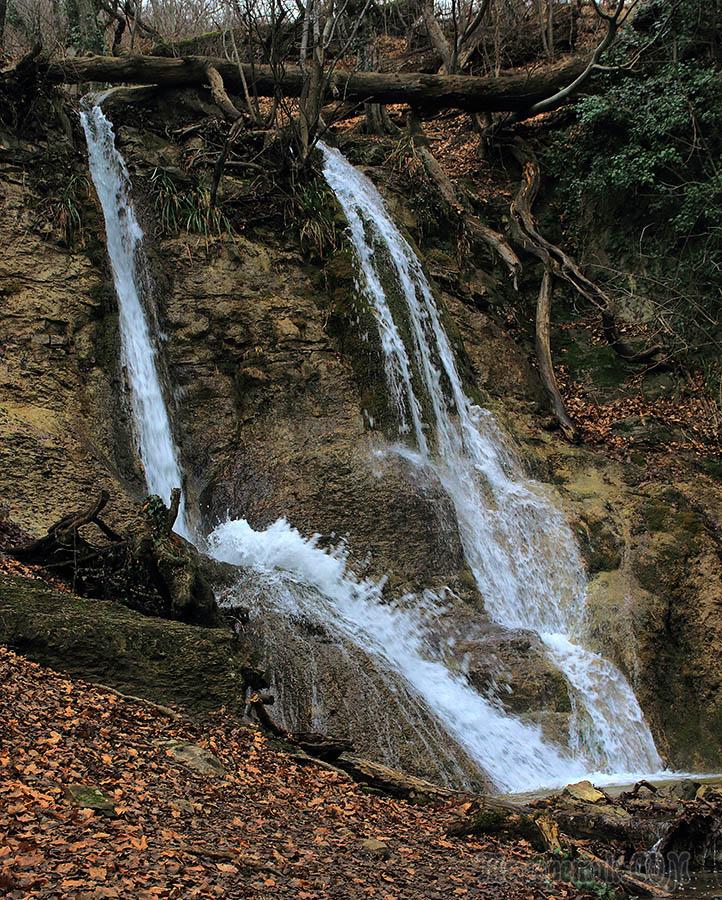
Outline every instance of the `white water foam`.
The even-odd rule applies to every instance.
[[[462,674],[451,672],[426,640],[422,610],[384,602],[381,597],[382,584],[357,578],[349,571],[344,551],[327,552],[318,545],[318,538],[305,539],[284,520],[278,520],[263,532],[255,531],[244,519],[221,523],[209,536],[209,550],[216,559],[267,573],[268,579],[285,577],[287,585],[295,582],[301,590],[286,590],[275,594],[277,606],[289,615],[302,615],[344,636],[401,677],[423,701],[428,710],[440,720],[447,732],[489,776],[496,786],[509,791],[530,790],[539,786],[560,784],[583,775],[584,767],[570,755],[545,743],[537,726],[525,724],[509,716],[498,706],[477,693]]]

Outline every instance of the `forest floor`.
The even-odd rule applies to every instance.
[[[0,896],[81,898],[150,897],[439,898],[464,897],[523,898],[580,896],[573,887],[551,881],[544,863],[524,842],[448,838],[445,831],[458,815],[453,806],[414,805],[369,793],[344,775],[315,765],[304,765],[273,746],[261,732],[221,713],[200,723],[139,700],[124,697],[104,687],[68,678],[0,647]]]

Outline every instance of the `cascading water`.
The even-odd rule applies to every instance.
[[[328,627],[381,663],[386,671],[399,676],[443,725],[444,729],[490,777],[496,786],[515,791],[529,790],[541,785],[559,783],[583,774],[585,766],[543,741],[539,727],[527,725],[505,714],[499,706],[477,694],[462,674],[452,672],[432,649],[424,625],[424,610],[417,601],[413,606],[385,603],[381,597],[382,585],[353,577],[342,553],[330,554],[320,548],[316,540],[306,540],[283,519],[261,532],[254,531],[243,519],[220,524],[209,537],[210,552],[222,561],[263,571],[286,588],[272,593],[270,602],[288,615],[307,617]]]
[[[88,148],[90,171],[104,214],[107,245],[119,307],[122,363],[127,373],[135,433],[149,491],[169,502],[172,489],[182,485],[182,476],[157,366],[157,351],[142,298],[149,283],[143,249],[143,232],[137,220],[131,199],[129,176],[123,159],[115,147],[113,127],[98,105],[80,112]],[[183,497],[174,528],[187,538],[190,534]]]
[[[439,599],[408,596],[391,605],[381,600],[382,584],[355,578],[341,549],[329,553],[281,520],[260,533],[241,519],[220,524],[207,540],[214,557],[246,568],[235,594],[252,603],[256,622],[273,621],[263,638],[277,660],[284,651],[277,628],[284,629],[296,655],[316,627],[325,653],[330,643],[349,671],[345,685],[330,684],[329,674],[316,671],[323,654],[310,641],[301,678],[310,700],[317,699],[308,722],[323,728],[332,703],[345,703],[364,728],[377,730],[376,752],[390,764],[401,759],[399,745],[414,742],[426,760],[440,761],[434,772],[445,781],[468,784],[469,763],[486,773],[499,788],[518,792],[579,777],[601,757],[609,768],[650,770],[660,761],[630,689],[612,665],[570,642],[582,626],[584,582],[574,543],[561,516],[524,481],[488,414],[471,406],[464,395],[449,346],[418,260],[390,221],[373,186],[334,151],[326,149],[326,176],[346,209],[367,290],[377,312],[392,390],[404,429],[413,428],[424,464],[433,465],[455,505],[467,556],[493,617],[507,625],[536,629],[577,692],[589,735],[581,734],[573,755],[544,742],[539,726],[522,723],[473,689],[463,674],[449,667],[433,638]],[[147,283],[141,231],[132,207],[127,169],[114,144],[113,127],[97,105],[82,113],[92,175],[105,216],[108,248],[119,304],[122,356],[128,375],[134,426],[149,489],[168,501],[172,488],[181,485],[181,469],[158,371],[158,355],[143,297]],[[375,265],[373,245],[364,235],[364,226],[374,222],[374,237],[387,247],[408,304],[415,348],[410,356],[391,315]],[[414,364],[421,372],[434,412],[433,449],[425,437],[423,409],[414,386]],[[486,485],[495,516],[481,502],[482,483]],[[177,530],[192,534],[182,507]],[[613,714],[622,715],[622,726],[614,726]],[[595,740],[602,750],[596,754],[588,749]],[[290,702],[280,714],[292,715]]]
[[[536,631],[569,684],[575,711],[571,744],[577,759],[608,772],[658,771],[662,764],[636,698],[622,674],[610,662],[580,645],[584,632],[586,580],[574,538],[563,516],[542,493],[540,487],[525,479],[516,458],[511,454],[491,413],[472,404],[464,392],[453,353],[428,282],[416,254],[394,224],[372,182],[345,159],[339,151],[322,144],[325,178],[344,210],[361,274],[363,292],[375,311],[391,395],[398,410],[401,432],[413,431],[423,464],[432,467],[454,506],[465,555],[491,618],[504,627]],[[411,335],[411,350],[405,343],[384,289],[385,271],[401,287],[405,325]],[[431,408],[426,425],[424,403]]]

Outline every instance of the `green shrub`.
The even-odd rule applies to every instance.
[[[722,34],[722,4],[717,0],[681,0],[674,4],[655,0],[640,7],[633,27],[627,27],[609,63],[622,68],[599,75],[595,94],[578,98],[572,108],[572,125],[554,133],[541,153],[544,171],[553,178],[552,217],[564,224],[565,239],[580,256],[597,267],[593,273],[632,311],[629,317],[646,321],[652,341],[663,344],[668,358],[706,366],[713,361],[710,383],[719,382],[722,347],[722,84],[719,47]]]

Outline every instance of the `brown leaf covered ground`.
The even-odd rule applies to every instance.
[[[454,809],[412,805],[367,793],[341,773],[299,763],[271,745],[261,733],[222,714],[200,726],[94,685],[66,678],[0,647],[0,894],[8,897],[121,898],[270,897],[318,898],[566,897],[575,891],[551,883],[527,846],[445,837],[445,829],[455,816]],[[169,754],[168,741],[189,741],[208,749],[224,763],[227,775],[202,776],[176,762]],[[115,803],[115,815],[80,808],[65,797],[68,785],[96,786]],[[386,857],[362,847],[370,837],[386,844]]]

